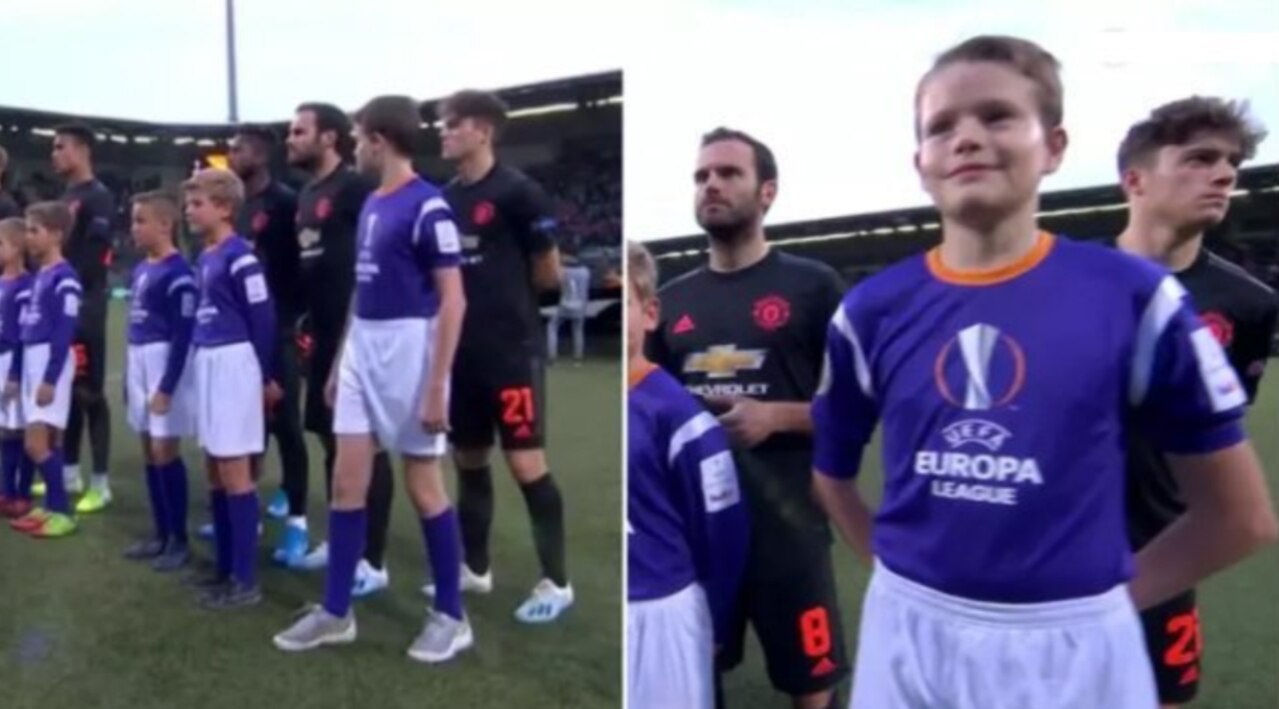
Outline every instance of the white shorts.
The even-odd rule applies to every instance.
[[[413,456],[442,456],[446,451],[446,435],[428,434],[423,427],[419,415],[422,391],[431,363],[436,327],[435,319],[406,319],[377,321],[355,318],[352,323],[341,353],[334,416],[334,433],[340,435],[370,434],[375,436],[385,450]]]
[[[26,427],[22,412],[22,406],[21,385],[19,380],[19,394],[11,399],[5,400],[0,396],[0,430],[20,430]],[[0,383],[0,395],[3,394],[3,387],[8,381],[13,358],[13,352],[0,354]]]
[[[168,414],[158,415],[151,413],[150,406],[151,399],[158,391],[167,367],[171,345],[165,341],[128,346],[126,356],[125,394],[128,423],[135,432],[157,438],[181,438],[193,435],[194,429],[192,358],[188,353],[187,363],[170,399],[170,408]]]
[[[979,602],[951,596],[913,582],[890,571],[877,561],[864,601],[850,708],[857,709],[1079,709],[1158,709],[1154,679],[1138,615],[1125,585],[1100,595],[1058,602],[1019,605]]]
[[[668,597],[649,601],[627,601],[627,665],[626,674],[628,705],[631,709],[666,709],[676,707],[691,709],[714,709],[714,636],[709,607],[702,587],[695,583]]]
[[[194,370],[196,424],[198,443],[208,455],[221,458],[237,457],[261,454],[265,447],[265,417],[261,368],[251,344],[241,342],[215,347],[197,347],[191,364]]]
[[[72,395],[72,386],[75,370],[75,358],[72,352],[68,352],[61,371],[55,383],[53,401],[47,406],[36,406],[36,395],[38,387],[42,384],[50,353],[50,345],[46,343],[25,346],[23,357],[22,400],[22,416],[26,424],[41,423],[60,429],[65,429],[68,419]]]

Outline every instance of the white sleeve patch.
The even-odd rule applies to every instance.
[[[193,292],[187,292],[182,294],[180,304],[180,314],[182,318],[194,318],[196,306],[196,294]]]
[[[736,505],[740,500],[740,494],[735,466],[729,451],[725,451],[701,460],[700,467],[701,484],[706,512],[712,514]]]
[[[268,288],[263,274],[257,273],[246,278],[245,283],[245,288],[248,301],[251,304],[256,304],[264,302],[268,299]]]
[[[1240,407],[1246,404],[1246,396],[1238,377],[1217,340],[1207,327],[1200,327],[1191,333],[1190,337],[1202,379],[1214,412],[1221,412]]]
[[[77,317],[80,309],[80,299],[78,293],[72,292],[67,292],[64,297],[64,302],[63,311],[65,316],[73,318]]]
[[[456,225],[450,220],[444,219],[435,222],[434,229],[437,251],[442,254],[455,254],[460,252],[460,237]]]

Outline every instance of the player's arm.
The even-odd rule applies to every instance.
[[[50,348],[49,358],[42,382],[50,386],[55,385],[67,361],[75,334],[82,296],[81,286],[75,279],[68,277],[59,281],[55,287],[55,298],[57,306],[51,315]]]
[[[738,472],[729,449],[727,437],[709,413],[700,412],[676,431],[667,455],[678,483],[684,492],[684,511],[691,549],[697,568],[698,579],[705,590],[712,617],[716,647],[722,646],[729,633],[747,561],[750,534],[748,516],[740,491]],[[689,440],[687,433],[702,430],[702,434]]]
[[[872,372],[860,339],[848,314],[851,308],[846,304],[837,310],[829,325],[822,378],[812,408],[814,427],[814,487],[819,501],[844,540],[860,559],[869,564],[872,557],[872,513],[857,488],[856,481],[864,449],[877,425],[879,410],[875,395]]]
[[[1260,463],[1252,446],[1246,439],[1242,424],[1245,393],[1219,344],[1193,313],[1181,287],[1169,276],[1154,298],[1165,301],[1164,307],[1150,310],[1175,311],[1162,329],[1144,327],[1136,349],[1129,400],[1137,407],[1138,425],[1167,453],[1171,470],[1186,504],[1187,511],[1136,555],[1137,572],[1130,589],[1138,609],[1148,608],[1181,593],[1212,574],[1234,564],[1279,536],[1279,530]]]
[[[555,237],[558,227],[551,202],[542,189],[530,180],[518,192],[519,196],[515,203],[516,215],[514,221],[517,235],[525,252],[529,254],[531,265],[531,281],[538,291],[552,291],[560,288],[561,276],[561,265]]]
[[[184,273],[172,281],[166,293],[167,318],[172,335],[165,369],[158,390],[166,396],[172,396],[180,379],[187,361],[195,325],[195,313],[198,294],[193,277]]]
[[[111,226],[113,219],[114,205],[112,196],[106,189],[93,190],[92,196],[83,203],[80,209],[89,211],[85,215],[86,237],[100,249],[99,253],[103,253],[111,247]]]
[[[439,299],[436,328],[436,338],[431,356],[431,365],[422,399],[427,409],[421,413],[428,428],[447,430],[447,389],[461,332],[466,303],[460,268],[461,258],[461,242],[459,233],[448,206],[442,198],[427,200],[423,206],[413,233],[415,254],[421,267],[431,274]]]
[[[275,381],[275,345],[278,334],[275,307],[270,294],[261,262],[251,252],[247,252],[234,261],[230,270],[246,311],[250,340],[261,367],[263,385]]]

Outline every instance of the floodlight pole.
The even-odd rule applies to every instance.
[[[228,92],[229,122],[234,123],[239,122],[238,113],[238,102],[237,98],[238,90],[236,63],[236,53],[234,11],[234,0],[225,0],[226,38],[227,45],[226,49],[228,80]]]

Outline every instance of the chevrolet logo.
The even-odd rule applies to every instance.
[[[710,347],[704,352],[691,353],[686,357],[683,369],[684,373],[704,373],[708,379],[734,378],[740,370],[759,370],[763,365],[766,358],[766,350],[737,350],[736,345],[716,345]]]

